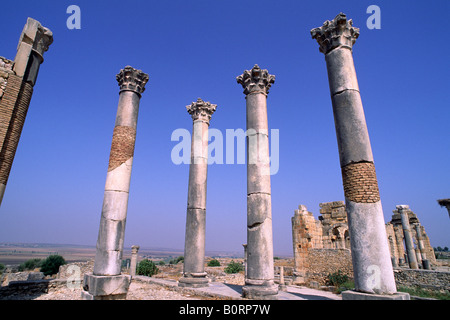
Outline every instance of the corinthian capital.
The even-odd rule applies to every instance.
[[[120,70],[119,74],[116,75],[116,80],[118,81],[120,88],[120,92],[125,91],[131,91],[136,92],[140,96],[145,90],[145,84],[148,82],[149,78],[148,74],[145,73],[140,70],[135,69],[130,66],[126,66],[124,69]]]
[[[206,122],[209,124],[212,115],[215,111],[217,107],[217,105],[213,104],[204,101],[200,98],[198,98],[196,102],[192,102],[191,105],[186,106],[187,111],[191,116],[194,122],[196,120],[201,120]]]
[[[347,47],[351,49],[359,35],[359,29],[352,26],[352,19],[347,20],[346,14],[340,13],[331,21],[328,20],[324,22],[322,26],[311,30],[312,39],[316,39],[320,46],[319,51],[326,54],[337,47],[342,46]]]
[[[245,70],[244,73],[236,78],[237,82],[243,86],[244,90],[244,94],[262,93],[267,95],[270,87],[275,81],[275,76],[268,73],[268,70],[264,69],[262,70],[257,64],[250,70]]]

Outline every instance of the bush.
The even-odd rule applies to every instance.
[[[40,271],[44,273],[44,275],[52,275],[58,273],[59,269],[60,266],[66,264],[66,262],[62,256],[58,255],[52,255],[43,260],[41,266]]]
[[[348,281],[348,276],[342,273],[341,270],[337,270],[339,271],[332,274],[328,274],[326,281],[327,285],[330,285],[338,287]]]
[[[209,261],[207,265],[207,266],[212,267],[220,266],[221,265],[219,261],[217,259],[213,259]]]
[[[40,259],[36,258],[34,259],[30,259],[23,263],[19,265],[18,269],[19,271],[32,270],[36,268],[40,267],[43,261]]]
[[[179,256],[178,258],[171,259],[169,262],[169,264],[177,264],[181,261],[184,261],[184,257],[183,256]]]
[[[150,276],[157,274],[159,271],[159,270],[154,262],[150,260],[146,259],[141,261],[140,261],[137,267],[136,273],[139,275]]]
[[[2,273],[6,267],[5,266],[5,265],[0,263],[0,273]]]
[[[162,260],[158,262],[158,265],[162,265],[161,266],[165,265],[165,262]]]
[[[227,265],[227,266],[224,270],[225,273],[230,274],[235,273],[239,273],[240,271],[244,271],[244,266],[240,263],[233,260]]]

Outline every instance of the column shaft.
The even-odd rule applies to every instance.
[[[244,71],[243,75],[237,77],[237,81],[243,86],[246,97],[247,153],[247,276],[243,290],[243,296],[248,298],[265,299],[272,299],[278,292],[278,288],[274,282],[273,247],[270,169],[267,109],[267,96],[269,88],[274,81],[275,77],[269,74],[267,70],[261,70],[256,64],[253,69]]]
[[[396,289],[385,226],[370,142],[353,61],[352,47],[359,34],[359,29],[352,27],[352,21],[347,19],[344,14],[340,14],[332,21],[326,21],[322,27],[311,30],[312,37],[317,40],[320,46],[320,51],[324,53],[327,67],[341,167],[348,220],[355,285],[356,290],[368,293],[391,294],[395,293]]]
[[[413,269],[418,269],[418,265],[411,232],[409,220],[408,213],[407,214],[409,207],[406,205],[398,205],[397,208],[401,216],[401,219],[404,236],[406,251],[409,264],[410,268]]]
[[[199,98],[196,103],[194,102],[186,108],[191,115],[193,120],[193,125],[191,149],[191,162],[189,172],[189,179],[187,209],[183,277],[179,281],[179,286],[190,287],[201,287],[208,286],[209,281],[206,276],[204,263],[205,257],[206,210],[206,204],[208,153],[208,135],[209,121],[217,106],[204,101]]]

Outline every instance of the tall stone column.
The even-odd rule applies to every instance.
[[[325,55],[336,131],[343,182],[351,245],[351,250],[355,284],[356,291],[365,293],[386,295],[396,293],[396,288],[380,198],[373,157],[362,103],[352,56],[352,47],[359,35],[359,29],[352,26],[352,20],[347,20],[346,14],[340,13],[331,21],[326,21],[321,27],[311,30],[312,38],[317,40],[321,52]]]
[[[270,86],[275,82],[275,76],[269,74],[267,70],[261,70],[257,64],[250,70],[245,70],[243,74],[237,77],[237,82],[243,86],[246,97],[247,131],[247,250],[248,254],[247,267],[247,277],[243,291],[243,296],[248,298],[263,299],[273,299],[278,292],[278,288],[274,282],[273,246],[270,171],[269,146],[267,108],[267,96]]]
[[[184,257],[184,267],[183,276],[179,281],[179,286],[188,287],[203,287],[208,286],[209,281],[204,268],[205,250],[206,206],[207,176],[208,156],[208,130],[212,114],[215,112],[217,106],[198,98],[197,101],[186,107],[193,120],[193,127],[191,149],[191,159],[189,175],[188,197]]]
[[[396,207],[399,213],[400,213],[405,242],[406,251],[409,264],[411,269],[418,269],[418,265],[415,252],[410,226],[408,214],[409,209],[409,205],[397,205]]]
[[[116,77],[120,87],[119,100],[109,160],[99,232],[98,236],[93,274],[85,274],[85,286],[89,294],[84,292],[84,299],[121,299],[126,297],[130,280],[130,275],[121,275],[121,262],[123,250],[131,173],[134,151],[140,99],[148,79],[148,75],[127,65]]]
[[[131,277],[134,277],[136,274],[137,263],[138,253],[140,246],[134,245],[132,247],[131,257],[130,268],[130,273]]]
[[[427,260],[426,250],[424,244],[424,242],[421,227],[419,223],[418,223],[414,225],[416,231],[416,235],[419,252],[420,252],[421,262],[424,269],[430,269],[430,266],[428,258]]]
[[[405,255],[403,241],[404,236],[403,235],[402,229],[401,229],[396,225],[394,228],[395,240],[397,245],[396,246],[398,250],[398,263],[400,266],[404,264],[405,264]]]
[[[247,255],[248,257],[247,250],[247,244],[243,244],[244,250],[244,261],[243,266],[244,264],[244,277],[245,275],[244,279],[248,278],[247,277]]]
[[[44,27],[37,21],[29,17],[23,30],[18,44],[16,57],[13,61],[0,57],[0,204],[1,204],[21,134],[22,131],[40,66],[44,60],[43,56],[53,41],[53,34],[49,29]]]

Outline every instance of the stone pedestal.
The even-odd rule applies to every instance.
[[[116,77],[120,87],[119,100],[112,142],[101,217],[93,273],[85,277],[85,286],[88,292],[95,300],[98,296],[105,300],[110,291],[110,299],[121,298],[128,288],[130,276],[121,275],[121,266],[124,241],[129,191],[136,133],[140,98],[145,89],[145,85],[148,80],[148,75],[127,65]],[[87,293],[83,293],[83,297],[88,297]]]
[[[348,221],[355,286],[357,291],[370,293],[385,294],[394,294],[396,289],[382,208],[379,193],[373,157],[355,70],[353,61],[352,48],[359,35],[359,29],[353,27],[351,21],[342,12],[331,21],[326,21],[321,27],[311,30],[311,35],[320,44],[320,51],[324,54],[327,67],[340,160]]]
[[[269,74],[267,70],[261,70],[257,64],[251,70],[247,70],[241,75],[237,77],[237,82],[243,86],[246,97],[247,131],[247,231],[247,276],[243,290],[243,297],[254,299],[274,299],[279,290],[274,281],[273,246],[270,170],[267,106],[267,96],[269,88],[274,82],[275,76]]]
[[[385,295],[379,294],[372,294],[360,292],[349,290],[350,291],[346,291],[342,292],[342,300],[410,300],[410,297],[409,293],[399,292],[392,294],[383,294]]]
[[[85,274],[84,278],[82,296],[82,300],[122,300],[126,299],[127,294],[128,290],[131,280],[131,276],[127,275],[105,276],[99,276],[91,274]]]
[[[191,161],[189,175],[188,197],[185,240],[184,263],[183,277],[179,281],[179,286],[186,287],[204,287],[209,285],[209,280],[204,270],[205,264],[205,239],[206,217],[206,203],[208,152],[208,129],[211,117],[215,111],[217,106],[198,98],[197,101],[186,107],[193,120],[193,126],[191,150]]]

